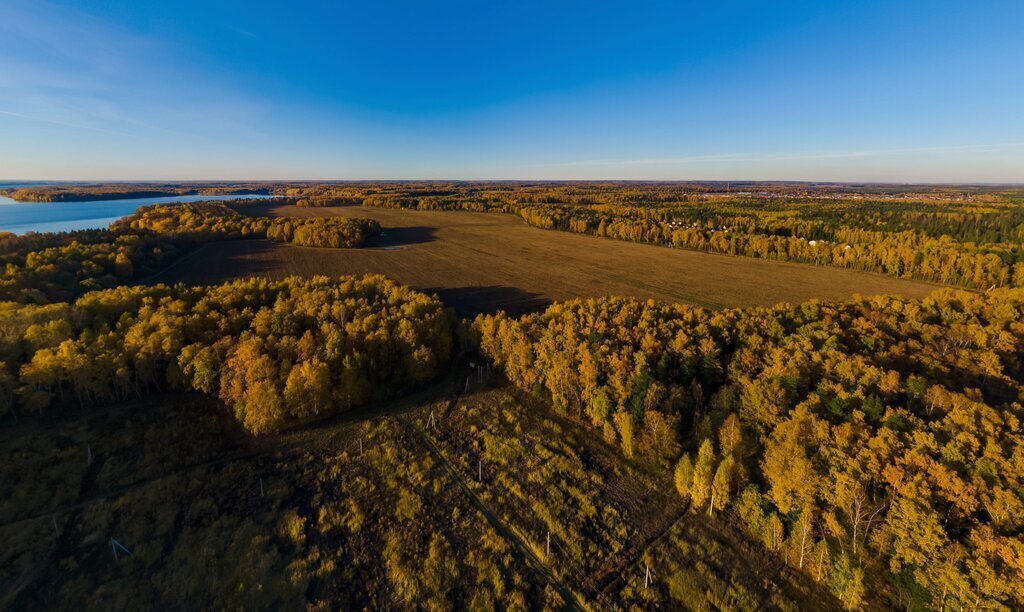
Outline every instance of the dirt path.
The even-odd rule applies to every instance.
[[[623,554],[615,565],[603,572],[596,580],[596,588],[592,599],[599,600],[607,596],[608,590],[622,579],[639,564],[645,552],[655,547],[664,540],[675,526],[686,518],[689,504],[686,504],[664,527],[640,544]]]

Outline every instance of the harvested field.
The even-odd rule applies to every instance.
[[[438,296],[464,316],[503,309],[514,314],[539,310],[554,301],[605,295],[629,295],[717,308],[805,301],[812,298],[839,299],[858,294],[896,294],[917,298],[937,289],[936,285],[841,269],[712,254],[604,239],[531,227],[512,215],[459,212],[414,211],[357,207],[303,208],[281,204],[242,208],[246,214],[280,216],[329,216],[366,217],[378,220],[385,229],[384,235],[372,240],[369,249],[317,249],[252,239],[207,244],[150,281],[154,282],[216,283],[247,276],[328,275],[383,273],[400,282]]]

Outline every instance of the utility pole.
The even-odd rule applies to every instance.
[[[114,538],[110,538],[111,546],[115,562],[118,561],[118,550],[120,550],[127,555],[131,556],[132,552]]]

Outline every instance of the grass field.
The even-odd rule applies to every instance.
[[[318,249],[254,240],[209,243],[150,281],[208,284],[249,276],[281,277],[291,275],[383,273],[402,283],[438,296],[464,316],[503,309],[514,314],[542,309],[553,301],[614,294],[665,300],[715,308],[805,301],[812,298],[837,299],[859,294],[898,294],[910,297],[924,296],[935,289],[935,285],[840,269],[711,254],[599,238],[533,228],[512,215],[453,212],[414,211],[357,207],[317,208],[271,205],[243,209],[247,214],[280,216],[341,216],[374,218],[385,228],[385,234],[373,240],[370,249]]]

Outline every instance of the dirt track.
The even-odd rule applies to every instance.
[[[244,240],[210,243],[150,281],[155,282],[215,283],[246,276],[329,275],[383,273],[403,283],[437,295],[464,316],[501,309],[516,313],[539,310],[552,302],[578,297],[630,295],[711,307],[769,305],[784,301],[795,303],[813,298],[832,299],[883,293],[919,297],[936,289],[935,285],[848,270],[711,254],[532,228],[513,215],[454,212],[411,211],[357,207],[317,208],[270,205],[245,209],[248,214],[287,216],[342,216],[375,218],[385,227],[385,234],[363,249],[320,249],[280,244],[262,240]]]

